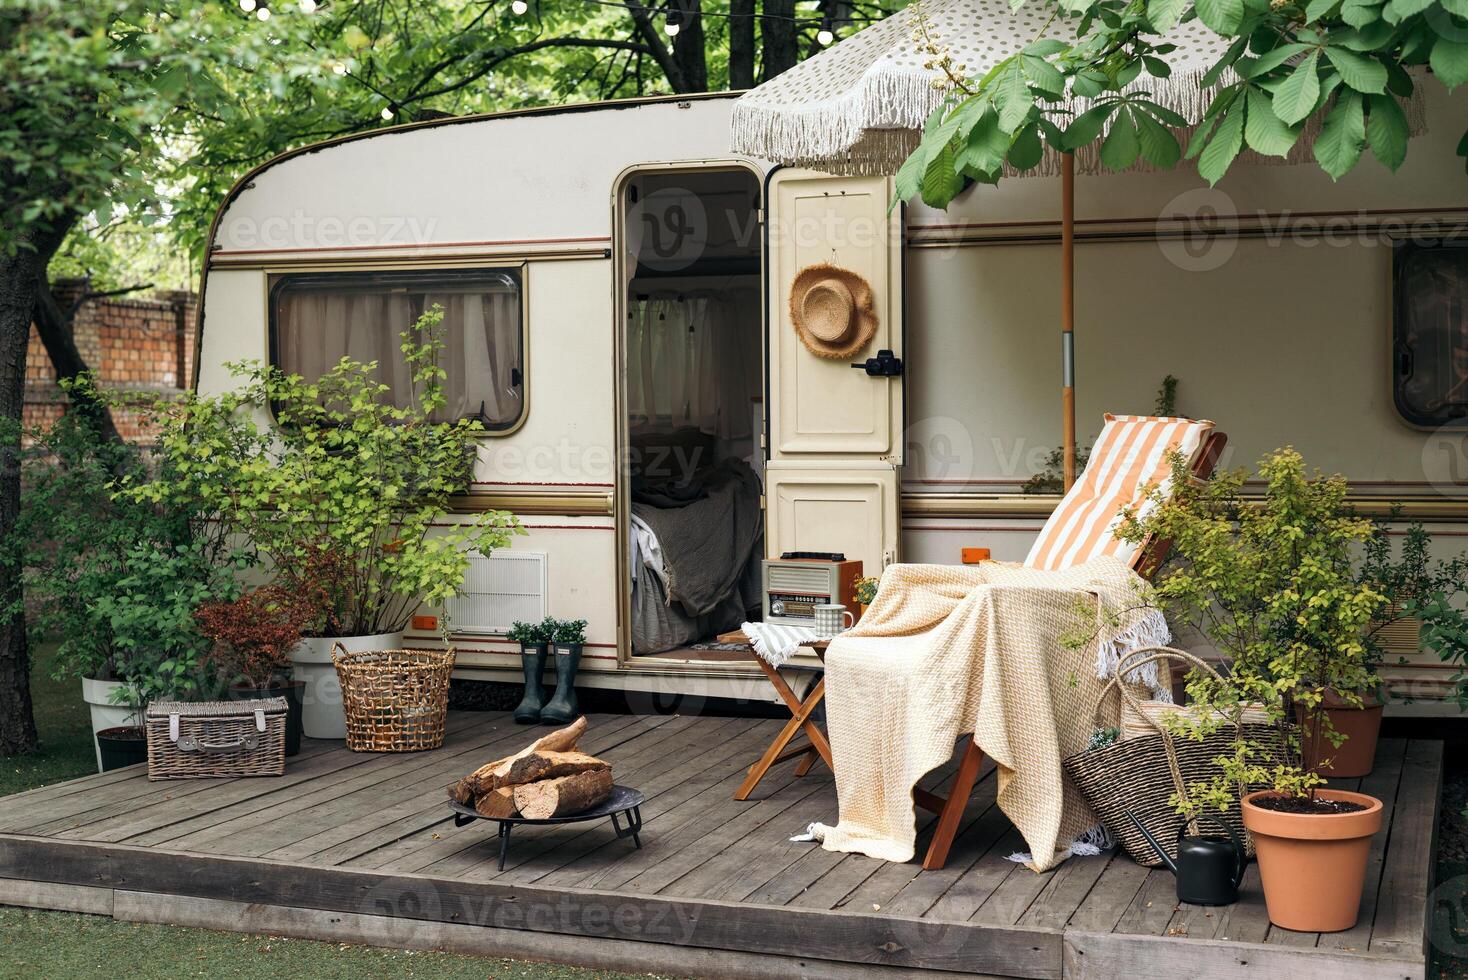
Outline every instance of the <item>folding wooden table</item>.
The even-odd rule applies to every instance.
[[[745,779],[733,796],[734,800],[745,801],[764,775],[775,765],[800,756],[795,772],[798,777],[806,775],[819,757],[828,767],[832,766],[830,744],[812,715],[824,698],[824,677],[817,681],[804,700],[800,699],[775,667],[756,654],[750,645],[750,655],[767,677],[792,716],[758,760],[751,766]],[[719,644],[749,644],[749,639],[741,630],[717,636]],[[805,645],[823,661],[829,641],[822,639]],[[807,740],[793,747],[789,744],[803,729]]]

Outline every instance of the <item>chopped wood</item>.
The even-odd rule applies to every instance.
[[[500,787],[479,796],[474,803],[475,810],[482,816],[494,819],[516,816],[517,812],[514,800],[512,787]]]
[[[480,795],[503,785],[502,777],[518,759],[533,754],[538,751],[559,752],[570,752],[575,750],[580,738],[589,726],[583,715],[570,725],[547,734],[512,756],[502,758],[486,764],[447,787],[448,797],[463,805],[469,805]]]
[[[529,819],[543,819],[580,813],[601,803],[610,797],[613,785],[611,768],[583,771],[577,774],[518,785],[513,788],[514,802],[522,817]]]
[[[610,768],[609,764],[598,758],[578,751],[568,752],[538,751],[530,754],[517,757],[502,774],[497,775],[499,788],[510,787],[539,780],[563,777],[583,772]]]

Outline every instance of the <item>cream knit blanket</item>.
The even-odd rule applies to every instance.
[[[914,857],[915,814],[911,791],[922,776],[953,758],[956,739],[968,732],[998,768],[998,805],[1028,842],[1035,871],[1049,870],[1070,854],[1070,845],[1097,826],[1096,817],[1064,775],[1062,759],[1085,748],[1094,729],[1093,705],[1120,654],[1169,641],[1166,623],[1155,609],[1140,608],[1143,580],[1116,558],[1103,557],[1067,570],[1045,571],[993,561],[974,566],[892,565],[883,574],[875,601],[855,627],[839,636],[827,649],[825,703],[839,805],[839,825],[823,829],[823,848],[905,863]],[[1143,696],[1169,697],[1155,674],[1131,678],[1149,689]],[[1117,725],[1120,718],[1107,716],[1100,724]]]

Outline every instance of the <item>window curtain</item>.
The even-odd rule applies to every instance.
[[[443,353],[445,407],[437,416],[445,419],[478,418],[490,427],[512,423],[522,415],[524,385],[515,383],[516,372],[522,368],[521,304],[514,288],[483,289],[421,293],[377,290],[290,290],[280,297],[276,328],[276,363],[282,370],[314,380],[336,366],[343,357],[364,363],[377,361],[377,378],[389,386],[394,404],[407,405],[412,396],[411,374],[401,350],[401,333],[411,327],[423,311],[436,303],[444,308]]]
[[[742,439],[752,436],[750,401],[761,389],[758,332],[759,321],[748,302],[741,303],[738,296],[703,292],[687,294],[653,294],[632,303],[629,309],[627,364],[629,411],[633,424],[665,431],[691,427],[723,439]]]

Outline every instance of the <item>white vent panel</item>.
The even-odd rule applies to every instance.
[[[831,586],[831,574],[829,566],[798,566],[787,564],[770,564],[767,569],[768,576],[767,581],[769,589],[773,591],[789,591],[811,593],[821,593],[829,590]]]
[[[514,621],[537,622],[547,616],[547,567],[545,554],[520,551],[497,551],[488,557],[475,553],[471,555],[462,593],[447,602],[445,610],[453,633],[499,635],[508,631]]]

